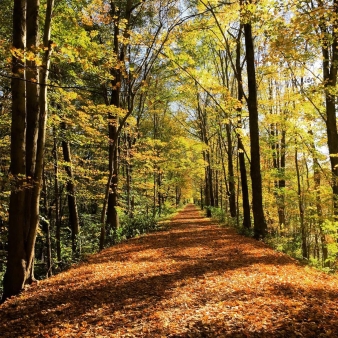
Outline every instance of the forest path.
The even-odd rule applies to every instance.
[[[129,240],[90,257],[86,263],[82,263],[67,271],[31,287],[19,296],[9,300],[0,307],[0,337],[150,337],[165,337],[169,338],[194,337],[338,337],[338,278],[324,274],[307,267],[303,267],[290,257],[274,251],[262,243],[236,234],[232,229],[219,227],[209,219],[203,217],[194,206],[189,205],[173,219],[168,230]]]

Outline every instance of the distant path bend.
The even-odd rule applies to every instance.
[[[221,227],[211,220],[203,217],[194,205],[189,205],[172,220],[168,230],[129,240],[90,257],[88,261],[28,289],[21,296],[11,299],[0,307],[0,337],[6,338],[29,337],[147,337],[151,338],[226,337],[338,337],[338,279],[300,265],[290,257],[272,250],[263,243],[236,234],[233,229]]]

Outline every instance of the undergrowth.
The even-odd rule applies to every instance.
[[[264,238],[264,242],[272,248],[277,251],[285,253],[304,264],[309,265],[327,273],[336,273],[338,270],[337,258],[338,252],[338,235],[337,230],[338,226],[336,223],[326,220],[322,225],[322,230],[327,237],[331,239],[330,243],[327,244],[329,255],[328,259],[324,262],[321,256],[306,258],[302,257],[302,239],[300,233],[285,233],[281,234],[275,231],[268,231],[268,235]],[[208,207],[212,214],[212,218],[222,226],[229,226],[235,229],[237,233],[249,237],[253,237],[254,233],[253,226],[249,229],[242,226],[242,217],[233,218],[223,210],[220,208],[212,207]],[[205,209],[205,215],[206,213],[206,207]]]
[[[57,274],[68,269],[74,264],[86,260],[92,254],[97,253],[101,226],[96,216],[97,215],[85,214],[80,215],[81,223],[80,232],[77,238],[77,245],[78,251],[74,254],[71,247],[71,234],[70,230],[67,226],[63,226],[61,230],[61,254],[62,258],[59,262],[56,257],[56,244],[54,232],[52,234],[51,239],[53,262],[53,274]],[[176,215],[183,207],[181,204],[178,209],[166,203],[162,208],[160,214],[157,212],[155,216],[140,212],[132,217],[126,215],[123,211],[119,211],[120,225],[118,229],[112,230],[107,232],[107,241],[106,246],[111,246],[137,236],[156,231],[165,230],[170,219]],[[47,262],[45,242],[46,242],[45,234],[42,229],[39,229],[36,241],[34,274],[37,280],[45,279],[47,274]],[[6,259],[5,251],[0,251],[4,255],[0,255],[0,295],[1,297],[3,287],[2,283],[6,265]],[[52,231],[56,231],[53,227]]]

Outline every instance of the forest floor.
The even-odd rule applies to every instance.
[[[87,261],[77,265],[65,272],[30,287],[17,297],[13,297],[0,306],[0,337],[157,337],[177,338],[197,337],[338,337],[338,277],[325,274],[300,264],[289,256],[274,251],[263,243],[236,234],[233,229],[221,227],[209,219],[203,217],[194,206],[189,205],[173,219],[167,230],[132,239],[89,257]]]

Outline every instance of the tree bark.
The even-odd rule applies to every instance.
[[[258,121],[258,107],[257,96],[256,79],[255,66],[254,49],[252,33],[252,28],[250,23],[246,23],[244,26],[247,67],[248,87],[249,95],[247,100],[249,113],[250,140],[251,144],[251,166],[250,171],[252,183],[252,207],[254,219],[254,237],[257,239],[264,238],[266,235],[267,226],[263,210],[262,185],[260,162],[259,128]]]
[[[286,184],[285,179],[285,167],[286,161],[285,157],[286,139],[286,131],[282,130],[281,134],[280,155],[280,165],[278,169],[279,178],[278,183],[278,189],[279,187],[278,196],[278,203],[277,201],[278,209],[279,222],[280,228],[283,224],[285,226],[286,222],[285,209],[285,188]]]
[[[298,160],[298,152],[296,147],[295,154],[295,162],[297,181],[297,185],[298,203],[300,219],[301,233],[301,239],[302,245],[301,243],[302,250],[302,254],[303,258],[308,259],[307,237],[307,233],[305,225],[304,212],[304,203],[302,195],[302,191],[300,181],[300,174]]]
[[[12,94],[12,114],[11,137],[11,162],[10,171],[13,176],[13,181],[10,198],[9,213],[8,246],[8,251],[7,266],[4,278],[4,290],[2,300],[19,293],[23,288],[26,280],[27,266],[31,263],[27,261],[27,254],[25,250],[24,225],[25,223],[25,192],[24,187],[26,171],[25,160],[26,136],[26,97],[25,74],[25,68],[24,61],[14,55],[12,59],[12,68],[13,76],[11,84]],[[13,12],[13,47],[22,51],[25,49],[26,26],[26,0],[15,0]]]
[[[241,181],[242,198],[243,218],[243,227],[249,229],[251,226],[250,206],[249,197],[249,191],[248,186],[247,173],[245,161],[245,151],[240,132],[237,132],[238,156]],[[237,98],[240,104],[242,103],[244,96],[243,81],[242,77],[241,54],[241,37],[243,26],[243,24],[240,24],[240,29],[237,37],[236,44],[236,49],[235,70],[237,82]],[[242,107],[238,105],[237,112],[237,127],[239,130],[242,129]]]
[[[337,128],[336,101],[336,96],[333,92],[337,84],[338,58],[338,0],[333,0],[333,14],[336,17],[333,24],[332,35],[332,39],[326,38],[329,34],[327,27],[324,21],[320,26],[321,30],[325,37],[325,39],[322,43],[323,69],[323,77],[325,93],[326,122],[327,138],[327,142],[329,150],[331,167],[334,214],[335,220],[338,220],[338,132]],[[324,7],[321,1],[319,1],[320,7]]]
[[[25,284],[34,280],[34,249],[39,218],[39,204],[42,185],[43,164],[46,122],[46,112],[40,112],[40,89],[38,84],[39,80],[35,59],[26,63],[14,54],[13,58],[12,101],[11,157],[11,172],[15,181],[11,192],[9,216],[8,254],[7,267],[4,279],[4,287],[3,300],[20,292]],[[26,42],[28,51],[34,55],[38,44],[39,10],[39,0],[15,0],[13,12],[13,47],[23,52]],[[48,7],[47,5],[46,24],[50,25],[48,14]],[[27,79],[25,68],[27,66]]]
[[[43,178],[43,212],[47,218],[40,223],[43,225],[43,230],[45,231],[46,235],[46,248],[47,254],[46,252],[47,260],[47,269],[46,276],[47,278],[53,275],[53,262],[52,257],[51,236],[51,232],[50,221],[52,218],[52,210],[51,206],[48,201],[47,193],[47,189],[46,176],[44,171]]]
[[[226,127],[226,131],[228,147],[227,146],[228,164],[228,171],[229,177],[228,181],[229,187],[229,201],[230,213],[231,217],[235,218],[237,213],[236,206],[236,195],[235,180],[234,176],[233,157],[233,149],[232,145],[231,128],[230,123],[227,123],[225,127]]]
[[[201,140],[207,147],[207,149],[203,151],[203,158],[206,164],[205,171],[205,201],[206,213],[207,217],[211,217],[211,209],[214,205],[213,187],[212,182],[212,174],[210,156],[209,143],[207,135],[207,117],[205,113],[203,113],[200,103],[200,96],[197,91],[197,112],[199,119],[200,132]]]
[[[27,274],[27,278],[26,283],[30,283],[35,280],[33,263],[34,257],[34,251],[36,234],[39,223],[39,205],[42,181],[42,168],[38,167],[39,165],[43,166],[42,162],[38,160],[38,140],[40,129],[39,122],[40,116],[39,93],[39,73],[35,59],[26,61],[26,175],[28,183],[28,187],[26,190],[26,208],[25,215],[26,219],[25,234],[27,251],[33,251],[29,254],[29,260],[31,265]],[[26,42],[27,52],[37,57],[38,34],[39,24],[38,20],[39,6],[39,0],[27,0],[26,26],[27,30]]]
[[[26,61],[26,115],[27,128],[26,133],[26,170],[27,176],[33,178],[35,172],[37,145],[39,127],[39,84],[39,72],[35,59]],[[27,35],[26,40],[27,52],[32,54],[32,56],[37,56],[37,52],[36,47],[38,43],[38,13],[39,5],[37,0],[27,0]],[[28,206],[26,215],[28,216],[30,212],[30,207]]]
[[[322,229],[323,218],[323,214],[321,196],[320,188],[321,186],[321,178],[320,165],[318,159],[316,155],[316,149],[315,144],[313,139],[311,145],[313,156],[314,184],[314,188],[316,196],[316,207],[318,220],[318,224],[321,242],[322,258],[322,264],[325,268],[330,266],[330,262],[327,261],[328,257],[328,251],[326,238],[324,233]],[[313,137],[313,131],[309,129],[309,134]]]
[[[59,263],[61,260],[61,240],[60,211],[60,201],[59,203],[60,197],[59,189],[58,168],[58,161],[57,142],[55,133],[55,129],[54,132],[54,144],[53,148],[54,166],[54,187],[55,209],[55,225],[56,249],[57,259]]]
[[[109,123],[108,121],[109,139],[109,175],[111,178],[107,209],[107,218],[106,223],[109,228],[116,230],[119,226],[119,219],[117,211],[118,193],[118,146],[117,144],[119,135],[118,134],[118,119],[117,112],[112,111],[108,115]],[[119,68],[113,69],[110,71],[114,78],[111,82],[112,90],[109,105],[114,106],[116,110],[120,109],[120,91],[122,78],[121,69],[125,54],[123,46],[120,51],[119,42],[119,30],[120,10],[114,5],[112,8],[112,17],[116,16],[116,21],[114,24],[114,33],[113,40],[115,53],[118,57]]]
[[[37,56],[36,49],[38,42],[38,22],[39,0],[27,0],[26,25],[27,34],[26,39],[26,44],[27,52],[32,54],[35,59],[26,61],[26,177],[28,185],[26,189],[25,218],[25,227],[24,234],[26,241],[26,245],[28,256],[29,267],[27,273],[26,283],[30,283],[35,280],[33,263],[34,257],[34,250],[36,234],[39,222],[39,204],[42,181],[42,168],[38,167],[41,164],[37,162],[37,154],[39,131],[39,120],[40,116],[39,105],[39,74],[35,58]]]
[[[76,197],[76,191],[73,172],[72,165],[70,146],[69,142],[63,139],[62,144],[63,154],[64,160],[67,164],[65,168],[68,177],[66,185],[69,213],[69,223],[71,231],[72,247],[72,253],[74,254],[79,250],[78,243],[78,237],[80,229],[80,223],[79,219],[78,212]],[[65,131],[67,127],[63,121],[61,124],[61,129]]]

